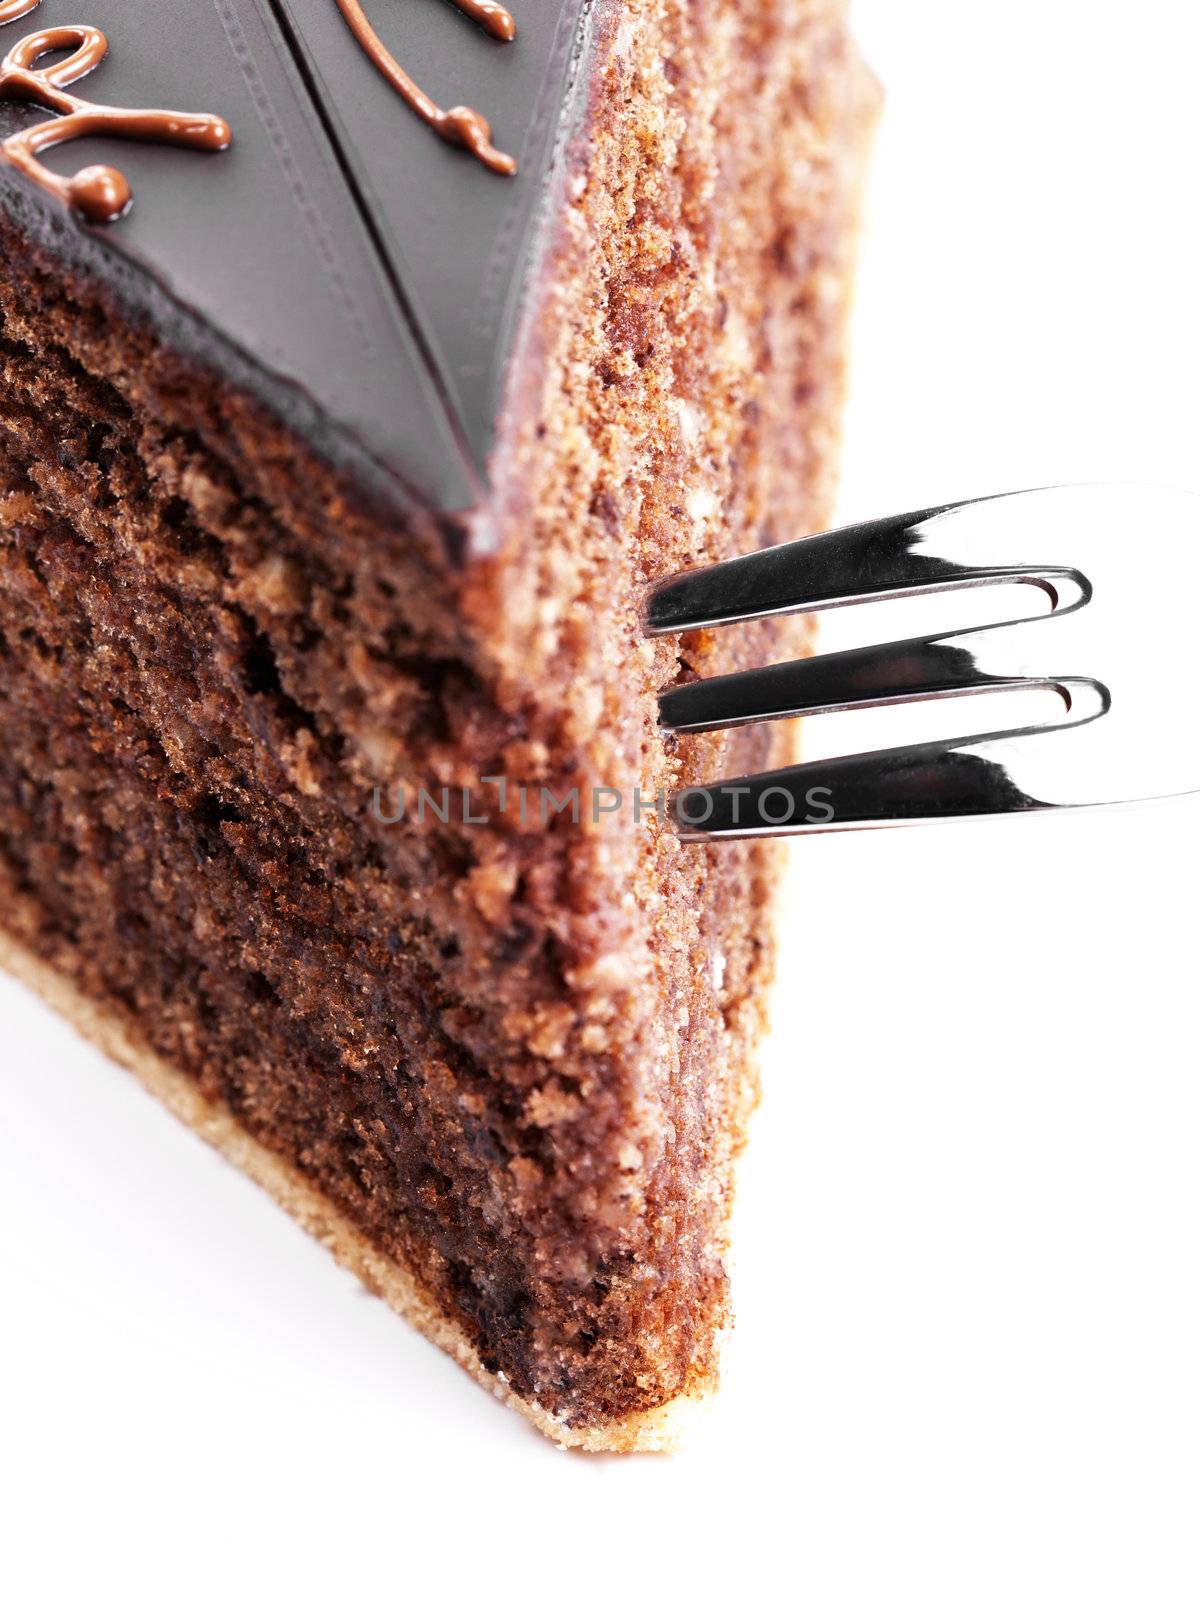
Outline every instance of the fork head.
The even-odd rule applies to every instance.
[[[683,792],[674,801],[675,824],[685,838],[750,837],[940,821],[959,817],[1120,804],[1200,791],[1200,748],[1189,672],[1200,582],[1200,497],[1174,490],[1137,486],[1085,486],[1039,490],[968,502],[841,529],[675,577],[658,586],[649,597],[644,624],[650,634],[679,633],[787,613],[810,612],[893,597],[1007,582],[1035,584],[1047,593],[1054,609],[1044,616],[824,655],[676,687],[660,696],[660,719],[667,734],[684,735],[756,721],[1011,689],[1051,688],[1063,696],[1065,721],[986,734],[970,733],[970,699],[963,698],[965,736],[818,761]],[[1149,646],[1127,638],[1130,617],[1153,619]]]

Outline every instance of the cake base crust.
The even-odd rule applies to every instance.
[[[192,1080],[136,1040],[117,1013],[95,1003],[60,974],[0,929],[0,967],[24,984],[113,1061],[129,1070],[167,1109],[261,1188],[372,1292],[457,1363],[489,1393],[518,1412],[558,1446],[595,1453],[671,1452],[681,1445],[690,1417],[711,1400],[711,1392],[680,1395],[663,1407],[604,1425],[570,1427],[545,1408],[516,1394],[503,1375],[487,1372],[465,1335],[439,1310],[409,1271],[374,1248],[335,1205],[284,1160],[251,1137],[220,1104],[205,1099]]]

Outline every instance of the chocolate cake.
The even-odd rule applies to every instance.
[[[373,1288],[554,1439],[587,1448],[641,1449],[670,1442],[681,1405],[711,1391],[729,1311],[725,1253],[733,1160],[756,1089],[752,1059],[771,970],[772,846],[682,846],[662,805],[679,787],[782,762],[784,733],[767,726],[672,742],[656,728],[657,692],[689,677],[758,662],[784,643],[762,628],[647,642],[638,611],[654,579],[821,525],[828,514],[854,206],[874,92],[847,39],[841,0],[509,0],[253,0],[4,0],[0,12],[0,930],[4,959],[269,1191]]]

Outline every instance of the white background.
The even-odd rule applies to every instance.
[[[723,1398],[689,1453],[674,1459],[579,1459],[554,1451],[355,1285],[257,1192],[11,984],[0,997],[0,1589],[14,1596],[213,1594],[795,1593],[816,1597],[1193,1597],[1200,1592],[1200,1073],[1195,1024],[1198,801],[1126,814],[809,840],[796,845],[777,1024],[739,1207],[739,1323]],[[842,513],[851,518],[1046,481],[1125,477],[1199,486],[1200,256],[1196,219],[1200,22],[1182,1],[857,0],[859,36],[890,92],[874,176],[860,295]],[[1154,618],[1127,616],[1128,635],[1156,648]]]

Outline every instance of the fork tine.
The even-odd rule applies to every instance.
[[[1080,730],[1057,727],[1016,730],[1000,736],[917,744],[817,761],[680,792],[672,798],[672,818],[683,840],[768,837],[913,824],[973,816],[1058,809],[1056,803],[1028,792],[1011,777],[1011,755],[1016,742],[1061,740]]]
[[[656,586],[647,600],[644,623],[647,634],[662,635],[731,624],[769,616],[820,610],[899,595],[989,582],[1022,581],[1039,583],[1055,596],[1060,588],[1070,593],[1078,588],[1078,574],[1069,566],[977,563],[951,556],[961,519],[950,521],[954,513],[970,513],[977,502],[965,502],[865,523],[795,541],[679,575]],[[943,554],[921,549],[934,522],[946,537]]]
[[[650,597],[646,625],[655,633],[683,632],[786,611],[820,610],[909,592],[953,589],[1005,579],[1036,584],[1050,593],[1054,609],[1048,615],[901,641],[682,686],[661,697],[661,721],[668,732],[685,733],[780,717],[1018,688],[1056,688],[1067,704],[1066,720],[842,757],[682,792],[674,820],[686,838],[734,837],[878,826],[994,813],[1118,805],[1200,792],[1200,749],[1194,737],[1195,596],[1200,589],[1200,502],[1195,495],[1140,485],[1081,485],[992,497],[844,529],[682,576],[661,585]],[[1132,612],[1151,620],[1155,643],[1127,638],[1126,620]]]
[[[830,654],[688,683],[660,695],[660,722],[665,732],[691,733],[789,717],[889,705],[1006,688],[1057,687],[1059,680],[981,671],[974,650],[956,642],[954,636],[930,636]]]

